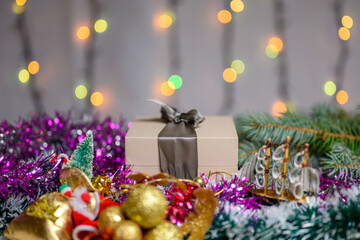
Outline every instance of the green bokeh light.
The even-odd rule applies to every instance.
[[[172,83],[174,87],[174,89],[179,89],[182,85],[182,78],[180,76],[176,75],[173,75],[169,77],[168,82]],[[171,85],[170,86],[171,88]]]
[[[278,55],[278,51],[275,51],[275,49],[273,49],[272,45],[268,45],[265,50],[265,52],[268,57],[273,59],[277,57]]]
[[[244,63],[240,60],[234,60],[231,64],[231,68],[235,70],[237,74],[240,74],[244,72],[245,68],[245,67]]]
[[[326,95],[330,96],[334,95],[336,91],[336,87],[335,83],[331,81],[327,81],[324,85],[324,91]]]
[[[86,87],[84,85],[80,85],[76,87],[75,92],[75,96],[79,99],[84,99],[87,95],[88,92]]]

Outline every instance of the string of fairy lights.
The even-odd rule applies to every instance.
[[[84,25],[77,28],[76,33],[76,38],[81,41],[87,41],[92,33],[97,34],[101,34],[106,32],[108,28],[108,22],[104,19],[98,19],[93,26],[89,26]],[[230,11],[223,9],[218,11],[217,16],[217,20],[222,24],[227,24],[231,22],[233,18],[233,14],[241,13],[245,7],[243,1],[239,0],[232,0],[230,3]],[[239,59],[234,59],[231,64],[223,70],[223,80],[229,83],[235,83],[239,75],[245,71],[245,65],[243,61]],[[173,74],[165,81],[160,84],[160,91],[163,96],[172,96],[176,90],[180,89],[183,83],[183,79],[179,75]],[[97,91],[89,93],[87,88],[83,83],[75,87],[74,93],[76,97],[81,100],[86,98],[91,93],[90,101],[95,106],[101,106],[104,101],[104,96],[101,92]],[[271,59],[276,59],[282,51],[284,47],[283,40],[278,36],[271,36],[265,49],[265,55]],[[342,105],[347,103],[349,97],[347,92],[343,89],[338,90],[336,84],[332,81],[327,81],[323,87],[325,94],[329,96],[336,94],[336,99],[338,104]],[[169,29],[176,21],[176,16],[172,11],[167,11],[154,17],[154,22],[155,28],[163,30]],[[26,66],[18,71],[18,78],[20,82],[25,84],[30,80],[31,75],[37,75],[40,69],[39,61],[31,60]],[[350,16],[344,15],[341,21],[342,25],[338,30],[338,35],[341,40],[346,41],[350,40],[350,30],[354,24],[353,20]],[[280,116],[294,107],[280,100],[276,100],[272,105],[272,114],[276,116]],[[22,14],[25,10],[27,0],[15,0],[12,6],[13,13],[18,14]],[[93,28],[94,31],[89,30]]]

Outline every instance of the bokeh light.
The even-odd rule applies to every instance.
[[[168,82],[173,83],[168,85],[170,86],[168,87],[174,87],[175,90],[180,88],[182,85],[182,78],[180,76],[176,75],[173,75],[169,77]]]
[[[158,18],[157,23],[159,27],[165,29],[170,27],[173,23],[173,18],[168,14],[163,14]]]
[[[226,10],[223,10],[219,11],[217,15],[218,21],[224,24],[228,23],[232,20],[232,16],[230,12]]]
[[[278,100],[277,102],[276,100],[272,106],[272,114],[277,117],[281,117],[283,114],[287,112],[287,108],[286,104],[282,101]]]
[[[84,99],[87,95],[88,92],[86,86],[82,85],[78,85],[75,89],[75,96],[79,99]]]
[[[102,33],[106,31],[108,26],[107,21],[103,19],[100,19],[96,21],[94,25],[94,30],[98,33]]]
[[[244,72],[245,68],[245,67],[244,63],[240,60],[234,60],[233,62],[232,60],[231,67],[231,68],[235,70],[237,74],[240,74]]]
[[[85,40],[85,39],[89,38],[90,34],[90,30],[89,28],[85,26],[82,26],[78,28],[77,33],[77,37],[81,40]]]
[[[280,52],[283,48],[283,44],[282,40],[278,37],[272,37],[271,39],[270,37],[269,44],[270,45],[271,45],[275,46],[277,50],[276,51],[276,52]]]
[[[286,112],[291,113],[293,113],[297,111],[297,110],[296,106],[293,102],[289,101],[287,102],[286,103],[286,108],[287,108]]]
[[[12,6],[12,9],[13,13],[18,14],[22,14],[25,10],[25,5],[19,6],[15,1]]]
[[[343,26],[348,29],[350,29],[353,25],[353,19],[349,16],[343,16],[341,21]]]
[[[27,0],[16,0],[16,4],[19,6],[22,6],[26,4]]]
[[[237,76],[237,72],[234,69],[230,68],[226,68],[223,72],[223,78],[225,81],[230,83],[236,81]]]
[[[25,83],[29,81],[30,75],[27,69],[23,69],[19,71],[18,77],[20,82]]]
[[[347,28],[343,27],[341,27],[338,32],[339,38],[345,41],[349,39],[350,37],[350,32]]]
[[[342,105],[346,103],[347,103],[348,99],[348,95],[346,91],[342,90],[341,90],[337,93],[336,98],[337,102]]]
[[[33,75],[37,74],[39,71],[39,67],[40,69],[39,63],[36,61],[31,61],[28,65],[28,72]]]
[[[240,0],[232,0],[230,4],[230,9],[231,7],[232,11],[236,12],[240,12],[243,11],[244,7],[244,3]]]
[[[90,99],[91,103],[95,106],[100,106],[103,102],[104,98],[102,93],[98,92],[94,92],[91,96]]]
[[[324,91],[326,95],[331,96],[335,94],[336,90],[336,85],[335,83],[331,81],[327,81],[324,85]]]
[[[267,46],[265,50],[265,52],[268,57],[273,59],[277,57],[278,55],[278,50],[276,46],[275,45],[271,45],[271,44]]]
[[[173,85],[174,84],[168,81],[166,81],[161,84],[161,93],[165,96],[170,96],[174,94],[175,90],[175,86]]]

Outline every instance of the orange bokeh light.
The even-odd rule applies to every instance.
[[[348,99],[348,95],[346,91],[342,90],[341,90],[337,93],[336,98],[337,102],[342,105],[346,103],[347,103]]]
[[[347,28],[343,27],[341,27],[338,32],[339,38],[345,41],[349,39],[350,37],[350,32]]]
[[[21,6],[26,5],[24,4],[28,1],[26,0],[16,0],[16,4],[19,6]]]
[[[104,100],[103,94],[99,92],[95,92],[91,95],[90,99],[91,103],[95,106],[99,106],[102,105],[102,104]]]
[[[283,113],[287,112],[287,108],[286,104],[282,101],[279,100],[275,102],[272,106],[272,114],[277,117],[281,117],[283,114]]]
[[[236,81],[237,76],[237,72],[234,69],[230,68],[226,68],[223,72],[223,79],[227,82],[231,83],[235,81]]]
[[[226,10],[223,10],[219,11],[217,15],[218,21],[224,24],[228,23],[232,20],[232,16],[230,12]]]
[[[83,26],[79,28],[78,28],[77,32],[77,36],[80,40],[84,40],[88,38],[89,38],[90,34],[90,29],[88,27],[84,26]]]
[[[164,29],[168,28],[172,25],[173,21],[172,17],[166,14],[161,15],[158,19],[157,22],[157,23],[159,27]]]
[[[170,82],[166,81],[161,84],[161,93],[165,96],[170,96],[174,94],[175,90],[175,86]]]
[[[31,61],[28,65],[28,70],[30,74],[34,75],[38,73],[39,71],[39,67],[40,69],[39,63],[36,61]]]
[[[269,45],[273,45],[274,46],[277,48],[277,52],[280,52],[283,48],[283,44],[282,40],[278,37],[272,37],[269,41]]]

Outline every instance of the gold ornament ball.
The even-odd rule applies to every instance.
[[[182,235],[179,231],[177,227],[170,222],[166,221],[163,222],[159,224],[148,232],[147,233],[145,236],[145,240],[165,240],[169,239],[174,240],[183,240],[183,236]]]
[[[142,231],[139,225],[129,220],[123,220],[117,227],[114,231],[112,237],[113,240],[142,240]]]
[[[201,186],[205,185],[205,180],[201,177],[195,177],[193,181],[197,183]]]
[[[127,217],[142,227],[146,229],[151,228],[155,226],[164,220],[168,206],[168,203],[166,198],[160,190],[153,186],[149,185],[141,185],[135,188],[129,195],[127,201],[123,205],[123,209]]]
[[[107,228],[111,230],[111,231],[115,230],[120,223],[120,222],[124,221],[124,217],[121,208],[118,206],[110,206],[103,210],[99,216],[98,222],[100,231],[103,232]]]

